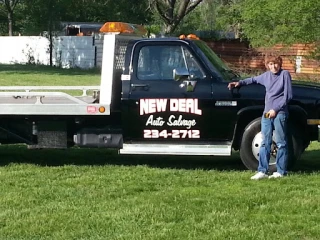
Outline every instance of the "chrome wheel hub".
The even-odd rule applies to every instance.
[[[259,153],[262,141],[262,134],[260,131],[254,138],[252,142],[252,152],[257,161],[258,161],[259,157]],[[276,160],[277,148],[276,146],[274,134],[273,135],[271,150],[271,154],[270,158],[269,165],[274,165],[276,164]]]

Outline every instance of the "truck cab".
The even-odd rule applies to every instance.
[[[230,155],[232,140],[236,118],[236,102],[232,100],[232,94],[227,88],[227,78],[229,70],[215,54],[207,49],[209,56],[216,61],[212,63],[199,47],[204,47],[203,42],[198,40],[172,38],[142,39],[129,42],[125,63],[126,67],[122,76],[122,99],[121,99],[124,146],[122,153],[132,152],[143,153],[160,153],[167,152],[173,154],[220,155]],[[218,122],[223,124],[214,124]]]

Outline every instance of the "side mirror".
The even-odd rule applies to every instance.
[[[185,68],[175,68],[177,69],[173,69],[173,79],[176,81],[186,80],[189,79],[190,75],[189,71]]]

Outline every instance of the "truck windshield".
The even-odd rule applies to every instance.
[[[239,78],[239,75],[230,69],[214,52],[206,43],[200,40],[194,40],[195,44],[202,50],[197,52],[203,57],[203,58],[206,63],[210,69],[212,71],[224,80],[229,81],[235,80],[235,79]]]

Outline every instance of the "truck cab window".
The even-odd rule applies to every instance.
[[[138,60],[137,75],[138,79],[143,80],[173,80],[173,69],[180,68],[185,68],[189,70],[190,74],[190,78],[195,79],[201,79],[205,77],[203,71],[189,50],[181,46],[166,46],[161,45],[157,46],[145,46],[140,49],[139,54]]]
[[[187,68],[190,74],[190,78],[193,79],[201,79],[205,78],[205,76],[204,71],[203,71],[194,57],[190,52],[188,49],[184,48],[184,52],[186,61]]]

